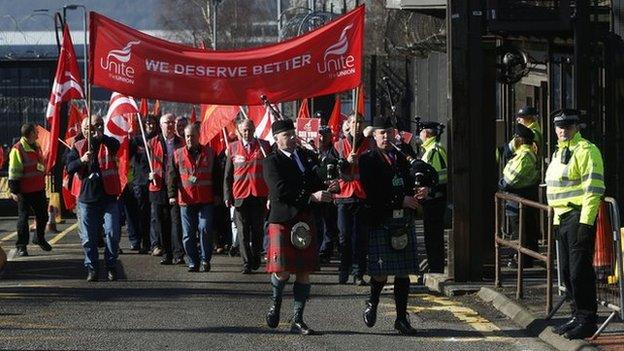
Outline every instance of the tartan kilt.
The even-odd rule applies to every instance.
[[[392,248],[391,243],[391,230],[385,221],[371,226],[369,234],[368,259],[368,273],[370,276],[383,275],[405,275],[418,273],[419,270],[417,246],[414,221],[410,221],[408,239],[408,243],[405,249],[399,251]]]
[[[309,212],[304,212],[298,214],[294,219],[287,223],[269,223],[268,230],[268,239],[269,239],[266,270],[269,273],[290,272],[288,273],[311,272],[319,269],[319,261],[317,239],[317,234],[312,214]],[[312,238],[312,242],[309,247],[304,250],[298,249],[293,246],[290,240],[290,234],[292,226],[301,221],[305,222],[310,226]]]

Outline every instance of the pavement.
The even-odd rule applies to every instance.
[[[392,328],[395,316],[391,285],[385,290],[380,304],[377,325],[369,329],[363,324],[361,314],[369,288],[337,284],[337,264],[334,260],[312,276],[312,294],[306,309],[306,322],[322,335],[306,337],[290,334],[288,320],[292,313],[292,287],[287,285],[281,325],[273,330],[265,326],[264,316],[270,303],[267,275],[260,272],[250,275],[240,275],[240,257],[213,256],[212,272],[206,273],[188,273],[183,266],[160,266],[157,258],[128,251],[128,237],[122,237],[123,254],[119,262],[120,281],[86,283],[81,246],[74,226],[71,222],[60,226],[61,234],[47,237],[55,249],[47,254],[34,245],[29,246],[30,257],[18,258],[9,253],[9,261],[0,278],[0,350],[40,350],[181,349],[276,350],[348,350],[367,349],[390,350],[553,350],[550,346],[514,324],[510,319],[474,294],[449,297],[431,292],[422,285],[413,285],[409,303],[412,323],[420,332],[414,337],[398,336]],[[0,221],[0,245],[8,252],[14,244],[14,221]]]

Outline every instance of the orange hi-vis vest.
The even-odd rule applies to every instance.
[[[119,196],[121,193],[121,185],[120,181],[116,155],[112,155],[104,143],[101,143],[98,152],[97,157],[105,193],[112,196]],[[74,146],[78,152],[81,158],[87,151],[88,146],[86,138],[76,142]],[[81,180],[77,179],[80,177],[74,177],[74,183],[72,186],[72,194],[74,194],[75,189],[81,190]]]
[[[20,186],[20,193],[30,193],[45,190],[45,176],[43,162],[43,158],[40,147],[35,149],[36,150],[27,151],[19,141],[12,147],[18,150],[22,163],[23,169],[19,184]]]
[[[214,160],[214,153],[211,147],[200,145],[200,151],[197,156],[197,159],[193,159],[190,155],[187,147],[178,148],[174,153],[174,161],[178,168],[180,176],[181,185],[178,190],[178,203],[183,206],[198,204],[209,204],[214,201],[212,176],[212,171]]]
[[[356,162],[352,165],[348,167],[349,171],[347,175],[346,179],[341,178],[337,181],[340,187],[340,192],[334,196],[339,199],[344,199],[354,197],[354,196],[360,199],[366,199],[366,194],[361,183],[360,178],[359,162],[357,161],[361,155],[369,149],[369,140],[366,138],[361,138],[357,149],[355,153],[356,157]],[[344,138],[336,142],[334,146],[340,157],[345,159],[352,153],[352,147],[347,138]]]
[[[154,181],[150,181],[149,186],[149,192],[158,192],[163,188],[164,184],[165,174],[164,176],[165,164],[166,160],[164,159],[165,153],[159,136],[154,136],[149,142],[149,146],[152,153],[151,157],[152,165],[152,170],[154,174]]]
[[[265,153],[270,151],[270,144],[262,139],[249,143],[249,151],[246,150],[242,141],[238,141],[230,144],[228,148],[229,157],[231,157],[233,165],[233,182],[232,191],[234,199],[243,199],[250,196],[259,197],[268,197],[268,188],[263,176],[263,169],[262,162],[264,155],[260,147],[262,147]]]

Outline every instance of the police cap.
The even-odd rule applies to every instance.
[[[555,111],[551,115],[554,125],[558,127],[565,127],[573,125],[576,125],[580,123],[580,111],[572,109],[564,109]]]
[[[535,116],[539,114],[536,108],[532,106],[524,106],[518,110],[516,117],[520,117],[521,118],[529,116]]]

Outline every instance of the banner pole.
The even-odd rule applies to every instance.
[[[146,155],[148,160],[149,168],[151,173],[154,173],[153,167],[152,160],[146,136],[142,122],[139,112],[136,115],[141,133],[142,139],[144,144]],[[152,178],[152,182],[156,187],[156,180]]]

